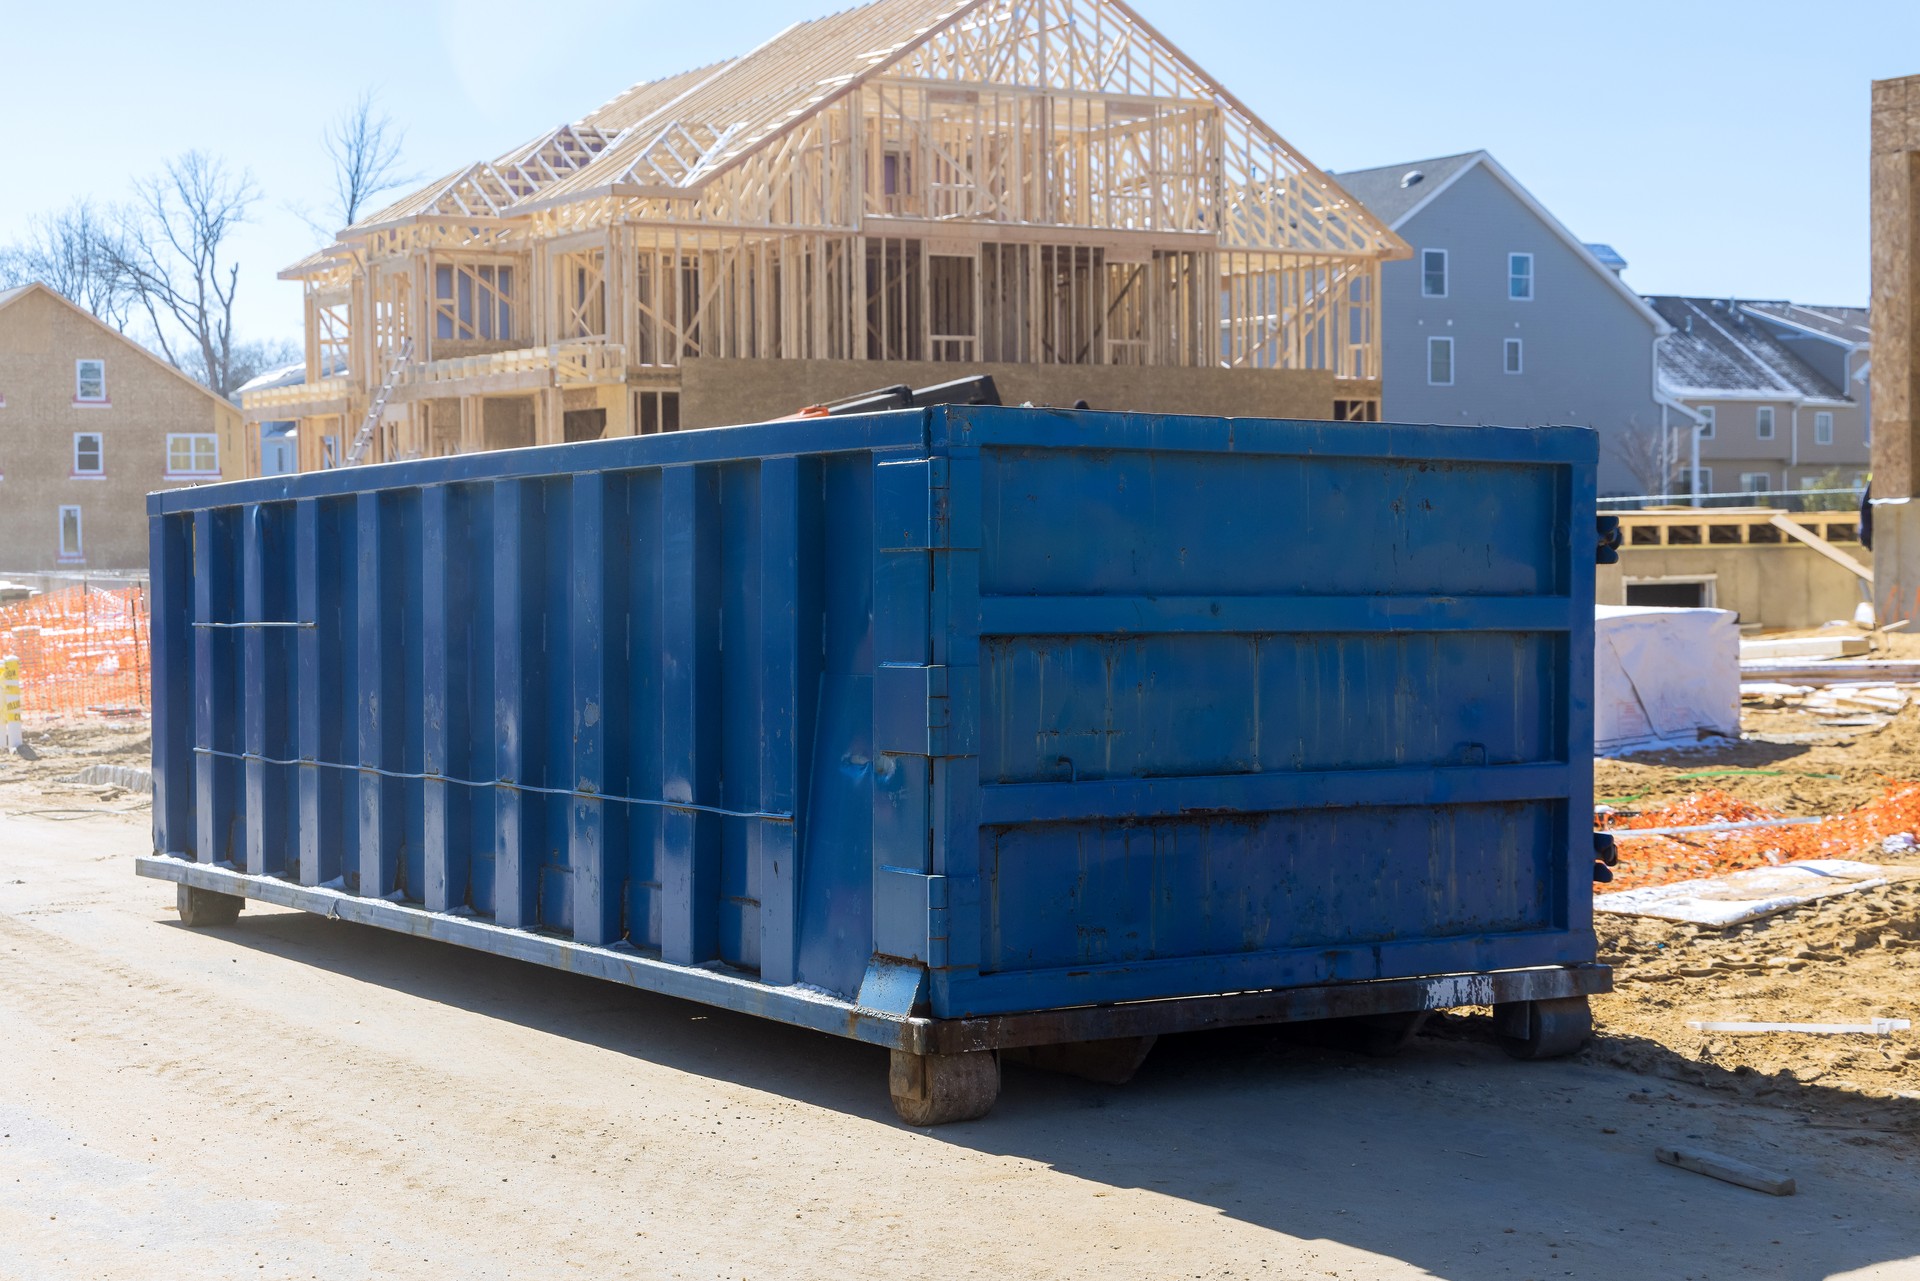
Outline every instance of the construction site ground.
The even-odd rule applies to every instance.
[[[1599,1038],[1574,1061],[1520,1064],[1500,1050],[1483,1011],[1446,1016],[1393,1059],[1366,1058],[1313,1029],[1168,1037],[1132,1084],[1115,1088],[1009,1068],[1000,1104],[985,1121],[920,1132],[900,1126],[887,1102],[881,1050],[412,938],[256,905],[234,927],[192,932],[177,924],[171,886],[134,878],[131,860],[148,849],[147,809],[138,793],[66,782],[88,764],[143,764],[143,729],[36,731],[38,759],[0,764],[0,1277],[470,1278],[621,1275],[697,1278],[1101,1277],[1514,1278],[1920,1277],[1920,1036],[1702,1035],[1688,1021],[1911,1019],[1920,1008],[1920,882],[1855,893],[1725,932],[1601,915],[1601,952],[1619,967],[1620,991],[1596,1002]],[[1920,710],[1909,708],[1881,727],[1788,746],[1755,742],[1597,766],[1599,793],[1647,813],[1712,792],[1782,813],[1817,814],[1872,803],[1920,772]],[[1701,1147],[1794,1176],[1799,1193],[1781,1200],[1655,1162],[1657,1146]]]

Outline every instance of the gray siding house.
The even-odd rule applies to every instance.
[[[1669,327],[1619,276],[1624,263],[1607,248],[1582,244],[1489,155],[1481,151],[1337,174],[1338,182],[1411,244],[1414,258],[1385,264],[1383,286],[1383,417],[1392,421],[1523,426],[1569,424],[1592,426],[1602,435],[1600,492],[1613,496],[1659,492],[1657,454],[1675,426],[1692,427],[1694,415],[1659,387],[1655,347]]]

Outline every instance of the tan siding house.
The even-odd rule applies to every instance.
[[[241,446],[243,421],[238,409],[48,288],[36,283],[0,293],[0,571],[143,570],[149,560],[144,496],[150,491],[220,480],[223,460]]]
[[[1862,484],[1871,464],[1865,388],[1861,378],[1872,351],[1865,313],[1859,308],[1802,306],[1794,303],[1660,296],[1648,300],[1674,330],[1662,342],[1659,354],[1663,390],[1703,417],[1699,446],[1699,492],[1746,493],[1816,488],[1837,478],[1842,484]],[[1688,483],[1692,443],[1683,430],[1676,453],[1677,492],[1694,492]]]

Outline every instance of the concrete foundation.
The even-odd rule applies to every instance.
[[[1715,545],[1624,549],[1619,565],[1599,567],[1596,602],[1603,605],[1629,605],[1628,582],[1711,580],[1712,590],[1698,603],[1737,613],[1740,624],[1773,630],[1817,627],[1829,621],[1852,619],[1863,598],[1860,578],[1801,543]],[[1915,547],[1920,550],[1920,529],[1917,525]]]
[[[1879,620],[1883,623],[1920,619],[1920,499],[1898,498],[1873,501],[1875,597]]]

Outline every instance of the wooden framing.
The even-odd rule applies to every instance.
[[[1380,265],[1410,252],[1397,237],[1119,0],[883,0],[796,26],[742,58],[636,88],[581,120],[439,180],[342,233],[337,245],[282,273],[307,285],[308,385],[248,399],[250,417],[320,417],[349,432],[408,336],[415,356],[400,372],[373,457],[485,447],[483,396],[533,394],[542,440],[560,431],[559,388],[592,388],[612,432],[678,424],[678,371],[692,359],[1120,365],[1303,371],[1338,379],[1344,418],[1378,417]],[[302,433],[302,469],[325,465],[319,425]]]
[[[1773,508],[1710,508],[1678,507],[1620,512],[1624,548],[1756,545],[1782,545],[1789,540],[1801,541],[1856,573],[1871,578],[1871,571],[1849,555],[1836,549],[1833,544],[1858,544],[1858,515],[1851,511],[1789,513]]]

